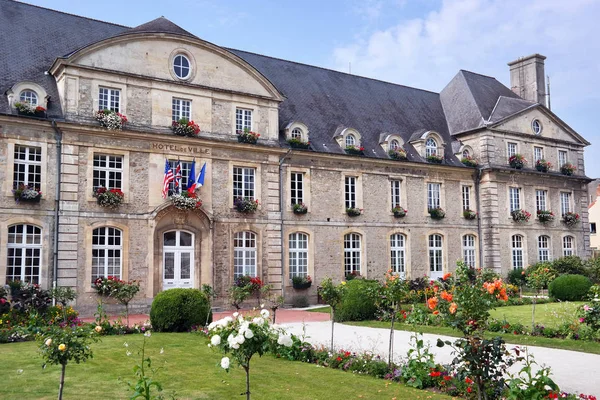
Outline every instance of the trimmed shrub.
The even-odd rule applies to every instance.
[[[309,301],[307,296],[303,295],[299,295],[292,298],[292,306],[295,308],[305,308],[309,306]]]
[[[592,258],[586,261],[585,265],[586,271],[586,275],[595,283],[600,283],[600,257],[596,257],[598,258]]]
[[[335,313],[335,322],[367,320],[375,319],[377,308],[375,304],[375,298],[379,282],[374,280],[357,279],[346,282],[346,290],[341,303]]]
[[[592,284],[589,278],[581,275],[574,275],[568,274],[560,276],[550,283],[549,288],[549,296],[562,301],[580,301],[584,299]]]
[[[511,269],[508,273],[507,278],[507,282],[510,284],[518,286],[524,286],[526,283],[526,275],[523,268],[517,268],[515,269]]]
[[[177,288],[163,291],[156,296],[153,301],[150,312],[150,319],[152,327],[155,331],[170,332],[179,332],[188,331],[195,326],[203,326],[207,321],[207,314],[209,314],[208,322],[212,322],[212,314],[209,301],[204,293],[198,289],[183,289]]]
[[[560,274],[568,274],[583,275],[587,275],[587,272],[585,268],[582,260],[577,256],[567,256],[555,260],[552,263],[553,268]]]

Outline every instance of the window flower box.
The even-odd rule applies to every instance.
[[[356,208],[347,208],[346,210],[346,214],[351,217],[353,217],[360,216],[362,213],[362,209]]]
[[[305,214],[309,211],[304,203],[297,203],[292,206],[293,213],[296,214],[300,215]]]
[[[234,201],[234,206],[237,210],[238,212],[243,213],[249,214],[250,213],[254,213],[258,208],[259,202],[258,200],[254,200],[247,198],[236,198]]]
[[[548,170],[552,168],[552,164],[549,162],[543,159],[541,159],[536,162],[536,169],[541,172],[548,172]]]
[[[472,167],[476,167],[479,165],[477,160],[474,158],[470,156],[466,156],[461,158],[461,164],[462,162],[465,166]]]
[[[518,210],[511,211],[511,215],[514,221],[520,223],[524,223],[528,222],[531,216],[532,215],[528,212],[522,209]]]
[[[568,227],[572,227],[576,225],[580,220],[580,216],[578,213],[572,212],[567,212],[563,217],[563,221]]]
[[[432,219],[440,220],[443,219],[445,216],[445,211],[440,207],[436,207],[438,208],[430,208],[428,211]]]
[[[256,144],[260,136],[261,135],[257,133],[249,130],[247,128],[243,130],[245,131],[238,131],[237,134],[238,142],[242,143],[255,144]]]
[[[442,164],[444,159],[444,157],[440,155],[434,154],[435,155],[430,155],[426,158],[429,163],[440,164]]]
[[[391,159],[402,161],[407,160],[407,154],[405,150],[401,148],[396,148],[398,149],[393,149],[388,151],[388,154]]]
[[[554,213],[548,210],[538,210],[537,213],[537,217],[540,222],[543,223],[553,222],[555,218],[555,217]]]
[[[117,208],[123,201],[124,197],[124,193],[119,189],[114,188],[112,189],[108,189],[104,187],[100,187],[95,190],[93,194],[96,198],[99,205],[103,207],[112,208]]]
[[[27,102],[16,102],[14,105],[19,115],[32,116],[43,118],[46,116],[46,108],[39,106],[34,106]]]
[[[308,289],[312,284],[312,279],[308,274],[306,277],[302,276],[296,276],[292,277],[292,285],[294,289],[301,290]]]
[[[22,184],[18,186],[18,188],[13,190],[14,197],[16,202],[39,203],[42,197],[42,192],[36,189],[31,186],[26,186]]]
[[[111,110],[105,109],[96,113],[96,120],[99,121],[102,126],[109,130],[121,130],[124,124],[128,121],[126,116],[120,113]]]
[[[476,219],[478,215],[477,212],[476,212],[472,210],[468,209],[463,211],[463,217],[468,220],[472,220]]]
[[[400,206],[395,206],[397,207],[392,208],[392,212],[395,218],[402,218],[406,215],[407,211],[408,210],[404,209]]]
[[[294,138],[292,138],[287,140],[287,141],[291,148],[300,149],[309,149],[310,145],[310,141],[303,141],[300,139]]]
[[[508,161],[510,166],[513,168],[517,169],[521,169],[527,164],[527,160],[520,154],[516,154],[512,156],[511,156]]]
[[[346,281],[350,281],[356,279],[361,279],[362,277],[359,271],[353,271],[351,272],[346,274],[345,277]]]
[[[364,155],[364,147],[360,146],[360,147],[352,145],[348,146],[346,146],[344,150],[345,150],[346,154],[351,155]]]
[[[191,121],[185,118],[183,118],[172,122],[171,128],[176,135],[181,136],[196,137],[200,134],[200,129],[199,125],[192,120]]]
[[[181,210],[190,210],[199,209],[202,205],[202,201],[197,197],[196,193],[192,193],[185,191],[181,192],[183,193],[178,194],[174,194],[169,197],[174,207]]]
[[[560,170],[563,175],[571,176],[576,171],[576,167],[573,164],[569,163],[564,163],[566,164],[562,165]]]

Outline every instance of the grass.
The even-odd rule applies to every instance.
[[[327,313],[329,314],[330,312],[330,306],[322,306],[324,307],[313,308],[306,311],[312,312]]]
[[[536,304],[535,319],[535,323],[549,327],[557,327],[565,322],[570,322],[576,320],[576,309],[584,302],[558,302],[556,303]],[[514,306],[500,307],[490,312],[492,318],[501,320],[505,319],[511,323],[519,322],[527,327],[531,327],[532,305],[525,305],[521,306]]]
[[[402,385],[379,379],[316,366],[311,364],[287,361],[268,356],[256,357],[251,361],[251,385],[252,399],[293,399],[308,400],[325,398],[329,400],[357,398],[368,399],[450,399],[450,397],[409,388]],[[185,333],[154,334],[147,340],[146,355],[152,357],[153,367],[161,367],[155,380],[162,383],[167,394],[175,392],[176,399],[201,399],[206,400],[241,399],[240,393],[245,392],[245,376],[242,368],[234,367],[227,373],[219,367],[221,354],[208,348],[206,340],[197,335]],[[142,335],[105,336],[94,348],[95,357],[87,363],[67,365],[64,399],[128,399],[132,393],[120,379],[131,382],[134,378],[132,369],[139,360],[135,350],[142,342]],[[55,399],[57,394],[60,368],[56,366],[48,366],[44,371],[41,367],[42,361],[37,352],[36,342],[0,344],[0,376],[4,377],[0,390],[0,398],[4,400]],[[133,355],[127,357],[123,342],[128,342]],[[159,354],[160,348],[164,348],[164,354]]]

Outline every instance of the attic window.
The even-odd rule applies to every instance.
[[[464,149],[466,150],[463,150],[462,155],[462,157],[467,158],[471,157],[470,156],[470,153],[468,149]]]
[[[178,79],[187,79],[190,75],[191,71],[190,62],[186,56],[182,54],[179,54],[174,57],[173,62],[173,70]]]
[[[33,106],[37,106],[38,104],[38,98],[37,93],[31,90],[23,90],[20,94],[19,98],[21,103],[28,103]]]
[[[353,146],[357,145],[356,144],[356,139],[354,135],[352,134],[347,134],[345,138],[345,141],[346,147]]]
[[[532,129],[535,135],[540,135],[542,131],[542,126],[541,122],[537,119],[534,119],[532,122]]]
[[[398,140],[395,139],[390,142],[390,150],[398,150],[400,148],[400,144],[399,144]]]
[[[425,147],[426,157],[437,155],[437,143],[434,139],[430,137],[426,141]]]
[[[303,138],[303,133],[301,129],[299,128],[294,128],[291,132],[291,138],[294,139],[302,140]]]

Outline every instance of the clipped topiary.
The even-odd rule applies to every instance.
[[[566,301],[580,301],[584,299],[592,284],[591,280],[585,276],[581,275],[575,275],[567,274],[558,277],[549,284],[549,295],[557,300]]]
[[[197,289],[181,289],[177,288],[167,290],[160,293],[154,298],[150,312],[150,320],[152,326],[155,331],[170,332],[179,332],[188,331],[195,326],[201,326],[212,321],[212,314],[209,301],[204,293]]]
[[[354,279],[346,283],[346,290],[341,303],[335,313],[335,322],[353,321],[368,320],[375,319],[377,308],[375,304],[375,299],[379,282],[374,280],[358,279]]]

